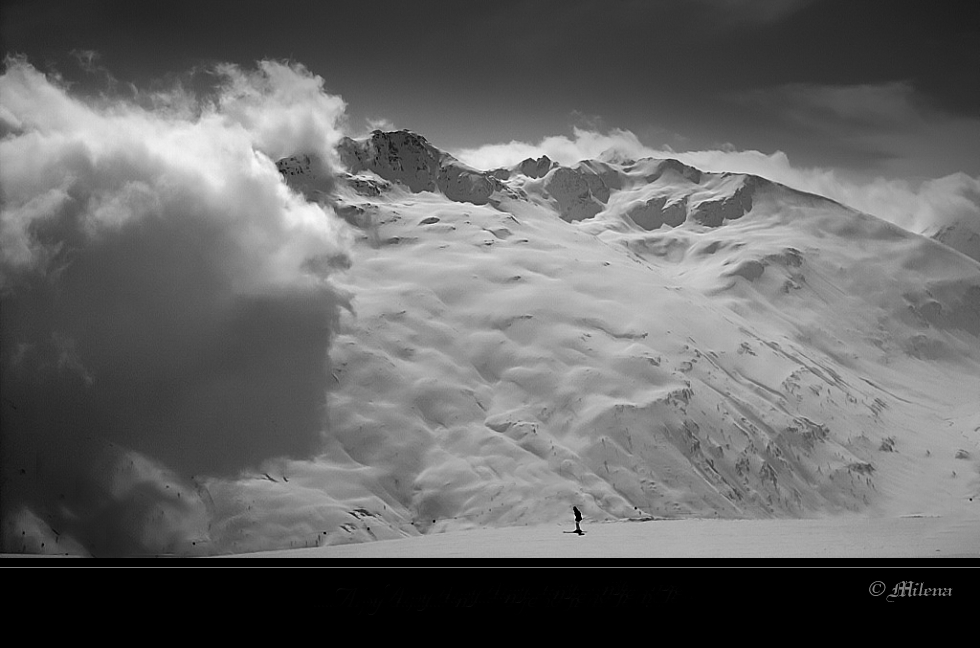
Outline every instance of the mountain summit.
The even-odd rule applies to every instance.
[[[368,170],[389,181],[402,183],[413,192],[428,191],[439,191],[452,201],[486,204],[493,192],[502,188],[492,175],[471,168],[432,146],[421,136],[406,130],[391,132],[375,131],[366,140],[356,141],[349,138],[342,140],[338,148],[342,162],[353,175]]]

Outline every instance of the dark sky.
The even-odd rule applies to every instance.
[[[35,66],[86,82],[71,51],[97,51],[99,63],[120,80],[141,83],[212,62],[251,63],[261,58],[294,59],[325,79],[327,89],[345,98],[353,130],[363,129],[369,117],[414,130],[446,149],[517,140],[536,142],[545,136],[570,134],[571,126],[631,129],[646,145],[681,150],[723,147],[786,152],[795,164],[860,170],[898,177],[935,177],[957,171],[980,176],[980,3],[832,0],[574,0],[451,2],[432,0],[356,2],[185,2],[3,1],[3,50],[26,55]]]

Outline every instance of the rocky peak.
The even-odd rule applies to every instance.
[[[534,179],[540,178],[544,176],[553,168],[558,164],[553,162],[548,156],[544,155],[536,160],[532,158],[528,158],[522,161],[518,167],[519,172],[528,177]]]
[[[276,163],[276,167],[285,180],[287,184],[295,190],[304,194],[308,199],[317,200],[330,192],[333,186],[333,178],[332,174],[318,157],[308,154],[299,154],[280,159]]]
[[[433,146],[422,136],[407,130],[387,132],[377,130],[364,140],[343,139],[337,148],[342,162],[353,175],[367,170],[391,182],[400,183],[413,192],[430,191],[443,193],[451,200],[476,204],[486,204],[494,191],[502,188],[499,180],[489,173],[471,168]]]

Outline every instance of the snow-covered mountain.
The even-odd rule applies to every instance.
[[[980,264],[938,243],[832,201],[749,175],[703,172],[673,160],[588,160],[567,168],[544,158],[488,171],[468,167],[412,132],[375,132],[362,141],[344,139],[338,150],[347,171],[317,195],[309,193],[315,176],[308,158],[288,158],[278,163],[288,184],[332,206],[357,232],[350,268],[334,279],[352,298],[331,351],[334,385],[327,397],[329,420],[322,453],[305,461],[282,461],[282,478],[239,482],[234,499],[216,486],[209,541],[213,551],[245,551],[267,548],[345,543],[483,526],[529,524],[564,519],[574,504],[591,520],[663,517],[805,517],[844,513],[911,514],[957,506],[980,492]]]
[[[3,519],[4,546],[27,553],[225,554],[365,542],[476,528],[568,523],[576,505],[587,522],[676,518],[795,518],[829,516],[941,516],[952,521],[974,518],[980,474],[980,263],[938,242],[825,199],[753,175],[704,172],[674,160],[626,159],[614,153],[564,167],[545,157],[490,171],[469,167],[412,132],[375,132],[363,140],[341,139],[333,162],[306,153],[278,160],[279,176],[259,154],[249,161],[267,193],[249,185],[198,181],[166,219],[149,216],[107,250],[147,275],[128,284],[96,256],[59,267],[60,284],[42,283],[4,303],[5,316],[24,338],[9,355],[4,396],[4,421],[18,425],[3,477],[6,496],[44,487]],[[76,436],[73,422],[50,416],[47,393],[79,399],[54,412],[78,412],[143,436],[88,434],[65,450],[50,445]],[[332,288],[319,272],[273,291],[262,273],[295,266],[306,253],[328,265]],[[184,216],[193,196],[238,206],[205,227]],[[265,208],[282,204],[290,209],[274,223],[290,245],[269,250]],[[233,252],[249,245],[263,251],[214,266],[209,240]],[[45,307],[62,316],[51,338],[29,325]],[[343,229],[344,253],[302,237]],[[119,286],[98,309],[82,307],[108,280]],[[240,296],[232,277],[245,271],[262,290]],[[148,326],[160,322],[157,333],[127,339],[127,321]],[[130,300],[145,289],[159,299],[132,310]],[[46,445],[28,443],[38,426],[49,426]],[[115,394],[136,394],[146,402],[118,403]],[[94,335],[111,323],[113,336]],[[252,269],[254,259],[277,262]]]

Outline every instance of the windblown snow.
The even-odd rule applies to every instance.
[[[308,152],[278,160],[282,181],[313,203],[345,220],[354,237],[347,266],[331,271],[332,286],[349,300],[330,338],[325,421],[315,450],[251,464],[239,475],[174,476],[174,488],[198,503],[194,520],[160,552],[214,554],[356,543],[468,529],[551,523],[568,518],[573,504],[590,520],[685,518],[807,518],[837,515],[892,516],[967,510],[980,490],[980,263],[939,243],[826,199],[747,174],[707,173],[673,160],[586,160],[568,168],[542,158],[486,172],[467,166],[410,131],[376,132],[361,140],[343,139],[336,148],[344,170],[336,173]],[[52,531],[72,514],[24,506],[4,524],[4,540],[32,551],[92,551],[85,538]],[[5,466],[7,480],[30,479],[30,467]]]

